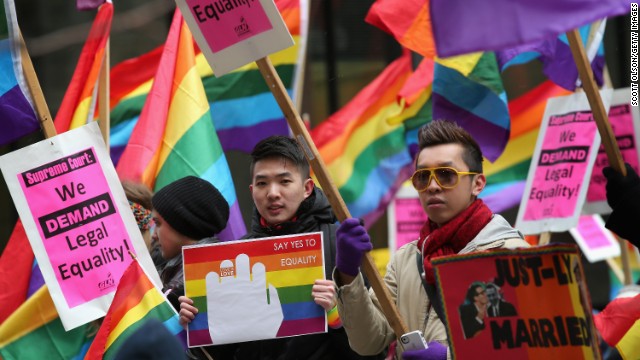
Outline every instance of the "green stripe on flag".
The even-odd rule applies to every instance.
[[[505,92],[495,56],[494,52],[484,52],[476,65],[469,75],[468,78],[474,82],[481,84],[487,87],[497,94],[501,94]]]
[[[368,145],[358,156],[353,165],[353,171],[351,176],[343,186],[339,190],[344,199],[345,203],[351,203],[357,200],[362,194],[366,186],[365,185],[370,173],[378,166],[381,160],[406,150],[406,146],[404,136],[404,127],[400,126]]]
[[[530,165],[531,159],[528,159],[499,172],[487,177],[487,184],[496,184],[504,182],[514,181],[518,181],[526,179]]]
[[[248,70],[250,71],[235,72],[227,74],[223,77],[219,78],[212,76],[206,77],[202,79],[206,94],[209,102],[247,97],[270,92],[264,79],[258,70]],[[292,63],[291,65],[280,65],[275,68],[286,88],[290,88],[294,75],[295,67]]]
[[[156,179],[155,188],[159,189],[176,180],[188,175],[200,176],[216,162],[223,153],[218,139],[208,112],[196,121],[178,141],[167,158],[159,172]]]
[[[46,324],[8,344],[0,349],[0,354],[4,360],[35,359],[51,359],[55,358],[66,359],[71,359],[80,355],[83,345],[93,338],[86,335],[90,332],[95,333],[95,329],[92,328],[93,324],[84,325],[66,332],[61,322],[60,317],[56,319]]]

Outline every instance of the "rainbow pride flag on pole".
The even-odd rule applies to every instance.
[[[335,183],[352,215],[364,218],[366,224],[372,225],[384,211],[387,205],[403,182],[411,176],[413,156],[411,144],[417,144],[417,128],[431,120],[431,104],[429,100],[431,93],[431,83],[427,80],[421,84],[412,79],[414,72],[411,66],[411,58],[408,52],[388,66],[380,75],[362,90],[346,105],[311,131],[311,135]],[[406,97],[398,96],[406,92]]]
[[[534,151],[547,100],[553,97],[568,95],[570,91],[563,89],[550,81],[546,81],[519,97],[509,101],[509,109],[511,116],[511,129],[510,138],[502,155],[493,163],[484,162],[484,173],[487,178],[487,185],[480,196],[489,207],[495,212],[500,212],[518,205],[521,200],[531,159]]]
[[[54,121],[56,132],[61,133],[78,127],[93,121],[98,92],[98,79],[105,56],[106,47],[109,39],[114,10],[111,2],[104,2],[99,9],[79,58],[78,63]]]
[[[285,118],[254,63],[242,67],[222,77],[216,78],[200,50],[196,48],[196,67],[202,80],[210,107],[210,115],[216,129],[224,151],[237,150],[249,153],[258,141],[270,135],[287,135],[289,131]],[[125,61],[112,68],[110,77],[111,87],[111,149],[112,159],[116,164],[129,139],[133,128],[137,122],[159,64],[162,48],[158,48],[139,57]],[[275,2],[295,42],[294,46],[269,56],[294,103],[298,101],[303,78],[302,73],[307,40],[308,16],[308,0],[276,0]]]
[[[223,240],[238,239],[247,232],[241,215],[229,167],[210,117],[209,106],[202,83],[197,71],[193,38],[179,11],[176,10],[154,82],[131,137],[117,166],[117,171],[121,178],[142,182],[156,191],[176,180],[189,175],[197,176],[210,182],[220,190],[230,206],[230,218],[226,228],[219,236]]]
[[[31,103],[30,96],[24,78],[19,47],[19,32],[13,0],[4,0],[0,16],[0,128],[0,146],[10,143],[41,128]]]
[[[4,360],[41,359],[82,359],[91,344],[96,325],[92,323],[86,324],[66,332],[59,317],[46,285],[43,286],[7,319],[0,326],[0,355]]]
[[[147,319],[156,319],[162,322],[166,328],[184,344],[185,336],[184,330],[179,323],[178,314],[168,302],[159,289],[155,287],[137,261],[133,261],[125,271],[119,283],[113,301],[91,346],[85,359],[112,359],[129,336],[135,332]]]
[[[260,338],[242,339],[245,335],[261,324],[272,321],[275,316],[269,306],[281,306],[280,325],[276,324],[271,337],[283,337],[322,332],[327,330],[325,310],[314,302],[311,293],[314,280],[325,278],[321,233],[313,233],[287,236],[219,243],[210,245],[197,245],[183,248],[183,254],[186,296],[192,299],[199,311],[195,318],[188,326],[188,338],[189,346],[195,346],[254,340]],[[248,330],[225,341],[223,333],[238,332],[244,328]],[[210,333],[209,328],[220,329],[222,338],[217,338]],[[215,285],[232,282],[231,287],[211,290]],[[259,288],[256,293],[249,284],[256,281]],[[208,306],[210,302],[218,304],[213,310]],[[254,306],[247,306],[247,302],[253,302]],[[262,263],[262,271],[256,270]],[[213,285],[206,281],[216,281]]]
[[[485,157],[490,161],[494,161],[502,154],[509,138],[510,126],[510,118],[507,103],[507,99],[494,53],[490,52],[482,52],[442,59],[436,59],[433,78],[433,116],[435,120],[445,119],[454,121],[469,132],[476,140],[480,146]]]

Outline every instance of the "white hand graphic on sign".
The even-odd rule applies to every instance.
[[[241,254],[236,257],[235,270],[232,261],[226,260],[221,263],[220,275],[215,272],[207,273],[206,280],[207,311],[209,330],[213,344],[222,344],[264,339],[275,338],[284,317],[277,291],[270,283],[267,291],[265,266],[259,262],[254,264],[251,273],[249,272],[250,264],[249,257],[245,254]]]

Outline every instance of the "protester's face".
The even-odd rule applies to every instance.
[[[152,236],[153,239],[158,241],[160,248],[161,254],[164,259],[170,259],[178,255],[181,251],[182,246],[186,239],[187,238],[171,227],[171,225],[164,220],[161,215],[154,210],[153,213],[153,218],[155,222],[155,230]]]
[[[307,198],[313,191],[313,181],[309,178],[303,179],[299,169],[288,160],[284,158],[268,158],[259,161],[254,164],[254,170],[252,182],[250,186],[250,191],[256,207],[259,213],[269,225],[274,225],[282,223],[293,218],[303,200]]]
[[[484,290],[481,286],[477,286],[475,290],[476,294],[474,297],[474,301],[480,305],[486,305],[489,301],[487,295],[485,288]]]
[[[486,290],[486,294],[488,298],[492,305],[497,305],[500,299],[499,295],[496,289],[492,287],[487,287]]]
[[[469,206],[483,189],[486,182],[484,175],[478,174],[476,175],[460,175],[458,184],[455,188],[449,189],[445,189],[439,186],[435,178],[432,178],[427,188],[419,194],[420,201],[429,219],[440,226],[445,224]],[[459,144],[451,143],[433,146],[425,148],[418,153],[417,165],[417,169],[441,167],[451,167],[460,172],[466,172],[471,171],[462,158],[463,146]]]

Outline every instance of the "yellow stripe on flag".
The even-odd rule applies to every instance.
[[[626,360],[636,359],[640,359],[640,320],[636,320],[636,321],[629,329],[618,343],[616,346],[622,357]]]
[[[164,297],[160,293],[155,287],[153,287],[147,291],[139,303],[128,311],[110,333],[105,346],[105,350],[109,348],[118,337],[128,328],[135,323],[139,321],[147,315],[149,311],[165,301]]]
[[[5,346],[59,317],[46,285],[45,285],[38,290],[0,325],[0,348]]]

